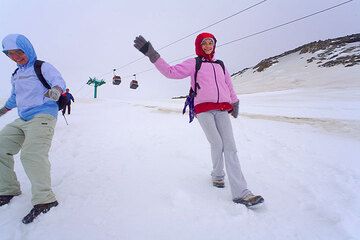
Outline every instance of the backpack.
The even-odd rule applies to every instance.
[[[36,60],[34,64],[34,69],[36,74],[38,78],[41,82],[45,88],[50,89],[51,89],[51,87],[46,80],[43,75],[41,71],[41,67],[44,62],[45,61],[37,60]],[[67,97],[62,95],[60,95],[60,97],[58,101],[57,100],[58,109],[59,111],[64,109],[67,103]],[[15,75],[18,70],[18,68],[17,68],[12,75],[13,76]]]
[[[222,68],[225,76],[225,67],[223,61],[219,60],[214,61],[214,62],[206,60],[205,61],[200,57],[196,57],[195,59],[196,61],[194,79],[195,85],[195,89],[192,89],[192,87],[190,87],[189,94],[186,99],[183,110],[183,114],[185,114],[187,106],[189,106],[189,122],[190,124],[193,120],[195,116],[194,99],[196,97],[197,93],[197,89],[200,89],[200,85],[197,82],[197,74],[201,67],[203,61],[204,62],[209,62],[219,64]]]

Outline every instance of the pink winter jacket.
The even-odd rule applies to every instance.
[[[231,104],[236,102],[238,99],[233,87],[231,79],[229,73],[225,68],[225,76],[222,68],[220,64],[207,62],[203,62],[199,71],[197,75],[197,82],[200,86],[200,89],[197,89],[197,95],[194,100],[194,105],[207,102],[216,103],[227,102]],[[164,59],[160,58],[154,63],[156,67],[165,77],[173,79],[182,79],[191,76],[191,85],[194,90],[195,83],[194,78],[196,61],[195,58],[191,58],[177,65],[170,66]]]

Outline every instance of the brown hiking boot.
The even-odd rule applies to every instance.
[[[213,179],[212,182],[214,187],[220,188],[224,188],[225,187],[225,183],[223,179],[215,179],[217,180]]]
[[[22,221],[25,225],[26,224],[33,222],[34,219],[42,213],[47,213],[52,207],[56,207],[58,204],[58,202],[56,201],[54,202],[34,205],[33,209],[22,219]]]
[[[260,204],[264,202],[264,198],[262,196],[258,195],[256,196],[251,193],[242,198],[237,198],[233,199],[233,201],[234,203],[243,204],[247,207],[250,208],[255,206],[255,205],[259,206]]]
[[[10,201],[14,196],[12,195],[0,195],[0,206],[2,206],[8,204]]]

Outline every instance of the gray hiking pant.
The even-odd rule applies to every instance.
[[[211,146],[211,153],[213,168],[211,175],[214,180],[224,179],[225,175],[224,170],[224,158],[225,160],[225,165],[230,185],[230,187],[233,199],[243,197],[249,193],[251,193],[247,188],[247,183],[242,173],[238,157],[230,119],[227,111],[210,111],[197,114],[197,118]]]
[[[56,119],[52,116],[47,114],[39,114],[29,121],[23,121],[22,119],[18,119],[4,127],[0,132],[0,195],[21,195],[20,185],[14,171],[14,160],[13,156],[21,150],[20,158],[25,171],[31,183],[32,189],[32,205],[47,203],[56,201],[55,196],[51,189],[50,164],[48,156],[53,136],[56,123]]]

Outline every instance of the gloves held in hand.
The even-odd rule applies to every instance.
[[[55,86],[53,87],[46,92],[44,96],[52,99],[55,101],[58,101],[63,91],[62,90],[59,86]]]
[[[239,110],[239,99],[238,101],[232,104],[233,109],[231,113],[231,115],[235,118],[239,117],[238,116]]]

